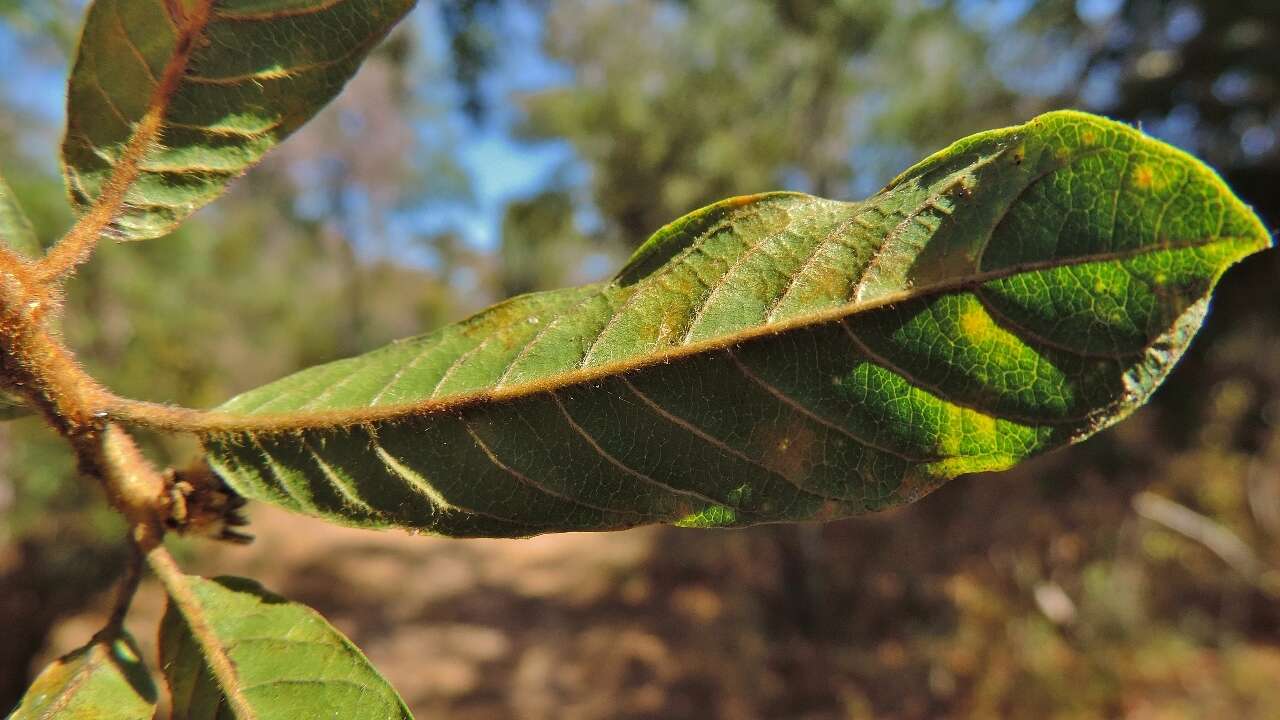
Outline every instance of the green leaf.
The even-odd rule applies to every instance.
[[[155,712],[156,692],[149,673],[141,660],[136,644],[125,632],[121,636],[95,638],[91,643],[61,658],[45,668],[32,685],[9,720],[53,720],[57,718],[74,718],[78,720],[150,720]]]
[[[412,717],[401,699],[368,662],[360,650],[310,608],[268,592],[251,580],[228,577],[206,579],[187,575],[187,581],[202,606],[210,631],[227,651],[239,682],[236,687],[218,687],[186,619],[171,602],[161,623],[160,657],[171,692],[174,718],[230,717],[225,695],[237,693],[256,714],[255,720],[332,717],[356,720],[387,720]]]
[[[398,525],[457,536],[517,536],[556,531],[613,529],[654,522],[717,527],[849,516],[909,503],[960,474],[1006,469],[1030,456],[1084,439],[1141,406],[1179,359],[1204,318],[1212,288],[1227,267],[1272,242],[1257,218],[1199,161],[1119,123],[1075,112],[1055,112],[1024,125],[969,137],[917,164],[865,203],[843,203],[787,192],[731,199],[692,213],[657,232],[610,283],[517,297],[452,326],[356,357],[313,368],[232,399],[202,427],[211,464],[240,494],[360,527]]]
[[[0,242],[29,259],[37,258],[41,255],[42,249],[31,223],[16,196],[3,178],[0,178]]]
[[[145,239],[163,235],[224,191],[225,186],[328,103],[351,77],[368,53],[415,3],[410,0],[95,0],[89,9],[68,91],[68,124],[62,154],[69,191],[79,213],[96,207],[112,217],[120,239]]]

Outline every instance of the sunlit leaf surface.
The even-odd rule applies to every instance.
[[[910,503],[956,475],[1007,468],[1030,456],[1083,439],[1122,418],[1145,402],[1180,357],[1205,316],[1212,288],[1227,267],[1272,242],[1256,217],[1200,162],[1127,126],[1080,113],[1058,111],[1021,126],[976,135],[922,161],[868,201],[845,203],[785,192],[736,198],[699,210],[658,231],[610,283],[516,297],[457,324],[356,357],[304,371],[231,400],[204,439],[213,467],[242,494],[351,525],[411,527],[451,535],[521,536],[554,531],[615,529],[654,522],[715,526],[837,518]]]

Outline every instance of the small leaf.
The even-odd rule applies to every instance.
[[[1178,360],[1203,320],[1213,286],[1228,266],[1272,243],[1264,227],[1213,172],[1190,156],[1118,123],[1076,112],[1056,112],[1024,125],[969,137],[917,164],[865,203],[836,202],[789,192],[730,199],[692,213],[657,232],[610,283],[516,297],[455,325],[357,357],[309,369],[231,400],[202,427],[211,465],[241,494],[355,526],[404,526],[457,536],[517,536],[556,531],[613,529],[654,522],[713,527],[834,518],[889,508],[916,500],[958,474],[1007,469],[1026,458],[1086,438],[1142,405]]]
[[[412,717],[400,698],[355,646],[312,609],[270,593],[251,580],[227,577],[211,579],[188,576],[187,580],[203,608],[210,629],[229,655],[239,684],[235,687],[219,687],[215,682],[201,650],[183,616],[170,604],[162,620],[160,640],[161,663],[171,690],[174,718],[229,716],[225,696],[233,692],[241,696],[256,715],[255,720],[332,717],[353,720],[387,720]]]
[[[334,98],[367,55],[415,2],[408,0],[95,0],[89,9],[69,87],[67,133],[62,147],[66,178],[75,206],[81,214],[95,208],[114,217],[114,229],[121,239],[145,239],[163,235],[223,192],[226,186]]]
[[[0,242],[31,260],[40,256],[42,249],[31,223],[16,196],[3,178],[0,178]]]
[[[61,658],[45,668],[29,689],[9,720],[54,720],[58,718],[73,718],[87,720],[150,720],[155,712],[156,692],[149,673],[141,661],[135,642],[125,632],[119,636],[95,638],[91,643]]]

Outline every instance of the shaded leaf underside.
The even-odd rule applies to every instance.
[[[355,720],[390,720],[412,717],[395,691],[378,675],[361,652],[313,610],[268,592],[255,582],[240,578],[204,579],[189,575],[187,580],[204,611],[210,629],[230,657],[238,683],[233,689],[218,687],[188,626],[173,604],[169,606],[161,623],[160,652],[162,666],[171,690],[174,717],[195,720],[231,717],[224,693],[237,692],[257,716],[238,720],[292,720],[296,718],[341,718]]]
[[[42,671],[8,720],[55,720],[59,718],[82,718],[86,720],[150,720],[155,713],[156,693],[149,673],[141,661],[135,642],[127,634],[113,638],[100,638],[56,661]]]
[[[1014,128],[975,135],[921,162],[865,203],[843,203],[785,192],[724,200],[670,224],[646,243],[612,282],[513,298],[460,323],[357,357],[312,368],[231,400],[203,436],[211,464],[239,493],[314,515],[360,526],[400,526],[459,536],[522,536],[551,531],[614,529],[655,522],[718,526],[843,517],[911,502],[956,475],[1007,468],[1027,457],[1084,438],[1142,405],[1177,360],[1201,323],[1213,285],[1229,265],[1271,243],[1259,220],[1199,161],[1117,123],[1079,113],[1059,111]]]
[[[89,11],[68,90],[68,126],[62,149],[65,173],[74,205],[83,213],[105,197],[115,233],[123,240],[159,237],[223,192],[226,185],[317,112],[338,93],[368,53],[412,6],[415,0],[95,0]],[[103,191],[110,187],[128,188],[115,202]]]

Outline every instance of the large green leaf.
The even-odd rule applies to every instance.
[[[119,636],[95,638],[90,644],[61,658],[45,668],[29,689],[9,720],[54,720],[60,718],[73,718],[79,720],[150,720],[155,712],[156,692],[149,673],[141,661],[136,644],[126,633]]]
[[[354,720],[391,720],[411,717],[404,703],[355,646],[313,610],[270,593],[251,580],[229,577],[210,579],[188,576],[187,580],[202,607],[209,629],[229,655],[238,683],[234,688],[218,686],[184,616],[171,603],[162,620],[160,640],[161,664],[170,687],[174,718],[234,718],[224,696],[238,693],[255,715],[252,720],[311,718],[339,718]]]
[[[95,0],[89,10],[68,92],[68,125],[62,151],[68,185],[76,208],[84,213],[101,198],[121,239],[153,238],[167,233],[190,214],[222,193],[226,185],[311,117],[339,92],[370,51],[413,4],[415,0]]]
[[[363,355],[307,370],[231,400],[212,418],[203,438],[213,466],[239,493],[340,522],[366,526],[398,525],[446,534],[516,536],[555,531],[611,529],[652,522],[715,526],[843,517],[911,502],[959,474],[1005,469],[1034,454],[1081,440],[1141,406],[1173,366],[1202,322],[1213,286],[1229,265],[1271,244],[1256,216],[1202,163],[1127,126],[1076,112],[1057,112],[1017,127],[974,135],[922,161],[865,203],[843,203],[787,192],[730,199],[690,214],[657,232],[610,283],[516,297],[455,325]]]

